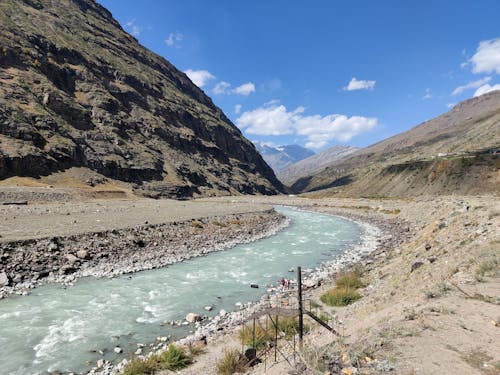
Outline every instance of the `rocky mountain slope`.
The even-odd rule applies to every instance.
[[[254,142],[255,146],[269,166],[277,173],[291,165],[299,161],[309,157],[315,154],[312,150],[306,148],[298,145],[289,145],[273,147],[260,142]]]
[[[495,91],[457,104],[451,111],[402,133],[356,152],[347,158],[331,165],[319,172],[296,180],[291,187],[297,192],[324,190],[323,195],[392,197],[415,196],[426,194],[434,195],[459,193],[466,194],[500,193],[500,157],[498,153],[500,146],[500,91]]]
[[[255,148],[198,87],[166,60],[143,47],[130,35],[126,33],[108,11],[92,0],[3,0],[0,6],[0,180],[15,176],[41,177],[68,170],[89,171],[104,176],[98,183],[107,179],[127,182],[145,195],[178,197],[246,193],[272,194],[280,191],[282,186]]]
[[[285,184],[293,185],[291,184],[301,177],[309,175],[320,171],[329,165],[347,157],[357,150],[359,148],[348,146],[342,146],[336,145],[328,149],[292,164],[281,170],[277,174],[278,178]]]

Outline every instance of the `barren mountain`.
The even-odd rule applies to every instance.
[[[356,152],[349,157],[331,165],[319,172],[299,179],[292,186],[295,191],[313,191],[329,189],[322,194],[328,195],[335,194],[341,196],[367,196],[398,197],[426,194],[434,195],[459,193],[464,194],[500,193],[500,158],[498,154],[500,147],[500,91],[495,91],[484,95],[464,101],[447,113],[419,125],[407,131]]]
[[[92,175],[94,183],[106,181],[125,181],[145,195],[185,196],[216,195],[234,193],[257,193],[270,194],[280,192],[282,186],[255,148],[198,87],[166,60],[141,46],[135,38],[125,32],[109,12],[93,0],[3,0],[0,4],[0,180],[15,176],[40,177],[71,171],[71,178]]]

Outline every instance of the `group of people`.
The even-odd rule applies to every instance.
[[[285,291],[290,289],[290,280],[286,280],[283,276],[280,282],[280,289],[281,291]]]

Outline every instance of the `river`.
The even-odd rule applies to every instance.
[[[89,370],[101,356],[98,351],[105,351],[104,358],[113,361],[118,361],[125,357],[130,357],[137,348],[137,343],[155,342],[157,336],[181,337],[194,327],[173,327],[167,322],[183,319],[189,311],[214,317],[221,309],[230,311],[235,309],[235,303],[258,300],[268,285],[275,285],[283,277],[296,277],[287,271],[299,265],[306,269],[315,267],[336,257],[359,243],[363,228],[354,222],[333,216],[279,207],[278,211],[290,218],[290,226],[273,236],[248,244],[239,245],[229,250],[210,254],[159,269],[140,272],[111,279],[84,278],[67,288],[60,285],[49,285],[38,287],[28,296],[14,296],[0,301],[0,372],[12,375],[37,375],[55,371],[80,373]],[[116,346],[122,347],[125,353],[117,354],[112,349]],[[215,307],[210,313],[203,309],[208,305]],[[259,289],[250,288],[251,283],[259,284]]]

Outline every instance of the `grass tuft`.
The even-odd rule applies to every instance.
[[[238,352],[240,351],[236,350],[225,351],[224,357],[219,360],[216,365],[216,370],[217,374],[222,375],[231,375],[237,373],[244,373],[247,369],[245,357]]]
[[[346,306],[356,301],[361,298],[361,296],[356,289],[352,288],[341,287],[341,288],[337,287],[327,292],[321,296],[321,301],[328,305],[333,306]]]
[[[180,347],[173,344],[170,344],[167,350],[161,354],[162,364],[162,368],[170,370],[176,370],[184,368],[192,364],[192,358],[188,355],[184,349]]]

